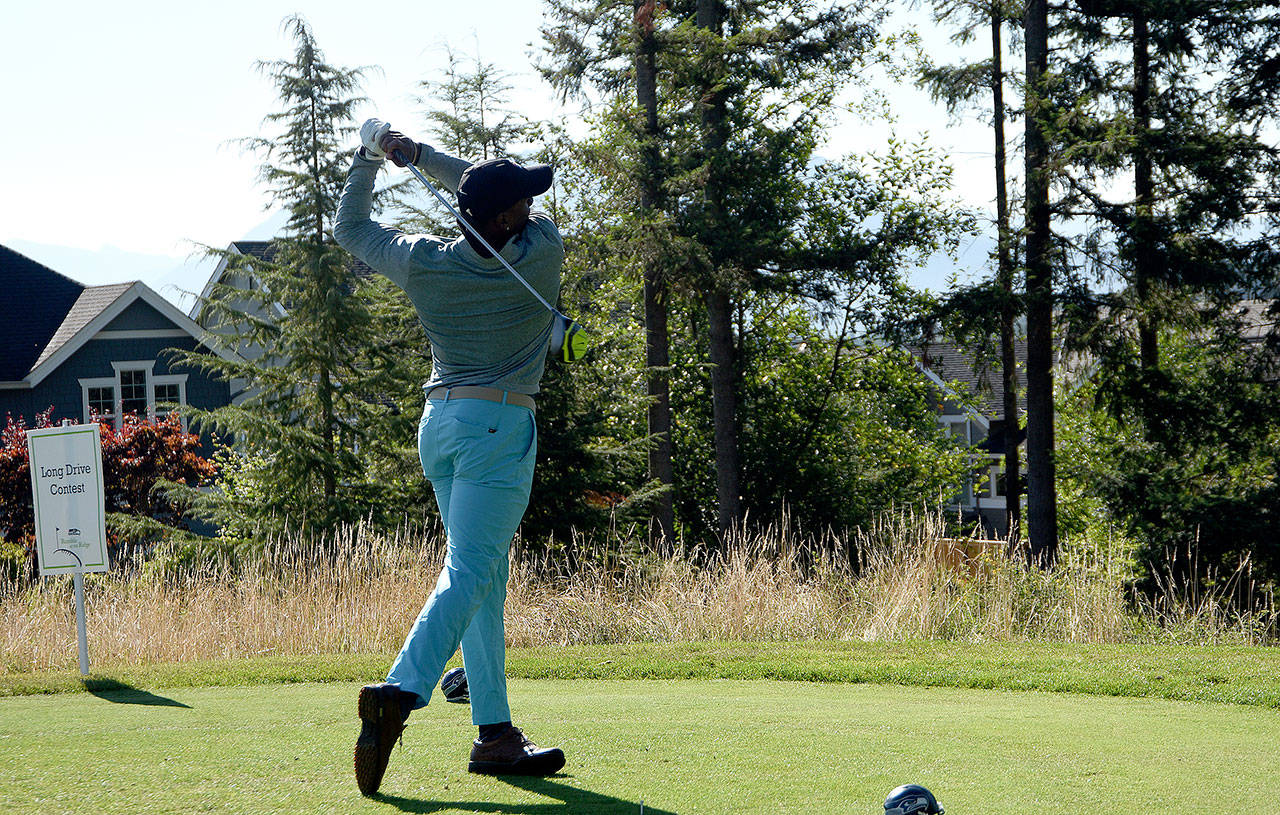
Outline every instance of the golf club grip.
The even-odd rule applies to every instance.
[[[510,265],[466,219],[462,217],[416,166],[405,160],[404,155],[398,149],[392,152],[393,159],[398,163],[402,163],[436,198],[461,225],[471,234],[550,312],[568,320],[539,293]]]

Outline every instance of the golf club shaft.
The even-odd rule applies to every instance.
[[[555,308],[541,295],[535,290],[533,286],[508,263],[487,241],[472,224],[462,217],[416,166],[409,162],[405,162],[404,166],[411,172],[462,225],[469,232],[548,310],[564,319],[568,319]],[[404,160],[404,155],[396,151],[395,158],[400,161]]]

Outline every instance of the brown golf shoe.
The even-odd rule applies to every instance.
[[[474,741],[467,770],[472,773],[494,775],[550,776],[559,771],[565,764],[564,752],[558,748],[543,749],[531,742],[517,727],[511,727],[501,735],[489,741]]]
[[[363,686],[358,696],[358,715],[363,725],[354,750],[354,767],[358,787],[363,795],[370,796],[377,792],[384,774],[392,750],[403,731],[405,718],[402,712],[401,699],[404,693],[395,686],[384,683]]]

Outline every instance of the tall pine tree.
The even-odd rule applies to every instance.
[[[637,217],[632,227],[619,236],[641,268],[643,292],[648,477],[651,485],[649,535],[652,542],[675,541],[674,476],[670,374],[669,320],[671,288],[665,269],[671,248],[669,221],[663,210],[664,180],[668,168],[662,156],[663,127],[659,117],[659,53],[669,45],[673,20],[655,0],[595,0],[591,2],[548,2],[555,22],[544,31],[552,63],[543,67],[544,77],[565,96],[583,97],[590,87],[604,92],[620,110],[614,110],[634,139],[637,161],[613,165],[624,168]]]
[[[1224,382],[1240,378],[1253,359],[1256,385],[1273,375],[1270,359],[1246,343],[1235,317],[1241,299],[1267,290],[1276,281],[1276,203],[1280,149],[1263,125],[1277,116],[1270,100],[1275,88],[1257,48],[1275,37],[1278,4],[1271,2],[1201,0],[1080,0],[1061,9],[1054,18],[1054,42],[1063,58],[1048,112],[1061,158],[1055,172],[1060,190],[1059,213],[1083,226],[1083,234],[1072,242],[1070,260],[1083,272],[1065,311],[1072,344],[1097,360],[1093,375],[1098,401],[1139,438],[1122,456],[1129,462],[1109,489],[1109,509],[1140,531],[1150,571],[1188,575],[1195,565],[1184,553],[1237,551],[1251,537],[1260,542],[1258,526],[1238,523],[1226,497],[1209,489],[1193,499],[1175,484],[1221,484],[1222,457],[1208,456],[1199,440],[1221,434],[1246,440],[1256,433],[1257,401],[1243,385],[1213,392],[1203,371],[1216,355]],[[1200,359],[1180,348],[1171,366],[1163,344],[1190,338],[1236,348]],[[1209,522],[1185,522],[1196,507]],[[1186,426],[1213,423],[1188,435]]]
[[[943,239],[954,225],[928,189],[935,175],[927,160],[904,149],[866,163],[823,161],[818,152],[833,99],[871,58],[882,8],[834,8],[798,1],[742,4],[555,2],[557,24],[546,31],[551,60],[544,73],[563,91],[602,94],[609,103],[613,160],[601,166],[605,193],[613,197],[618,234],[629,235],[628,252],[642,269],[661,272],[670,321],[672,390],[676,499],[684,524],[703,530],[703,507],[715,506],[706,526],[720,534],[740,523],[749,506],[742,503],[741,434],[755,432],[754,419],[739,408],[747,370],[769,362],[745,356],[772,345],[751,341],[795,298],[838,326],[844,319],[864,332],[886,307],[902,312],[901,262],[904,256]],[[797,441],[814,422],[807,414],[796,424]],[[902,171],[894,192],[877,183]],[[710,474],[711,490],[704,493],[703,473]]]
[[[1027,393],[1028,537],[1031,557],[1038,565],[1049,566],[1056,560],[1058,548],[1057,491],[1054,453],[1053,324],[1054,298],[1050,193],[1052,174],[1050,150],[1050,120],[1048,98],[1050,85],[1048,0],[1027,0],[1024,14],[1025,72],[1025,261],[1027,329]]]
[[[228,530],[301,528],[324,536],[337,524],[373,515],[393,523],[403,518],[405,492],[415,491],[404,471],[403,438],[411,434],[410,422],[394,398],[404,392],[403,348],[379,323],[364,294],[365,282],[354,275],[352,258],[331,239],[332,223],[350,159],[351,111],[363,99],[357,95],[363,72],[327,64],[306,21],[296,16],[284,21],[295,45],[293,57],[256,64],[277,88],[282,108],[266,116],[264,123],[274,133],[244,141],[264,159],[259,172],[272,200],[290,214],[284,236],[275,240],[273,261],[229,256],[255,283],[248,289],[228,283],[217,286],[202,305],[201,322],[222,334],[229,345],[247,352],[241,361],[193,360],[241,386],[234,405],[193,415],[197,425],[217,432],[234,445],[225,457],[224,489],[204,499],[204,511]]]

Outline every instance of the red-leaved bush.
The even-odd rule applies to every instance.
[[[100,424],[106,511],[151,518],[167,526],[180,527],[186,525],[182,510],[153,487],[162,480],[197,486],[208,482],[215,473],[215,465],[199,454],[200,437],[183,431],[177,414],[171,414],[163,419],[149,420],[127,415],[119,431],[107,423]],[[37,415],[34,427],[29,428],[23,419],[9,416],[0,439],[0,539],[23,546],[34,564],[34,516],[26,430],[56,426],[50,409]],[[120,544],[119,536],[108,530],[109,545],[114,548]]]

